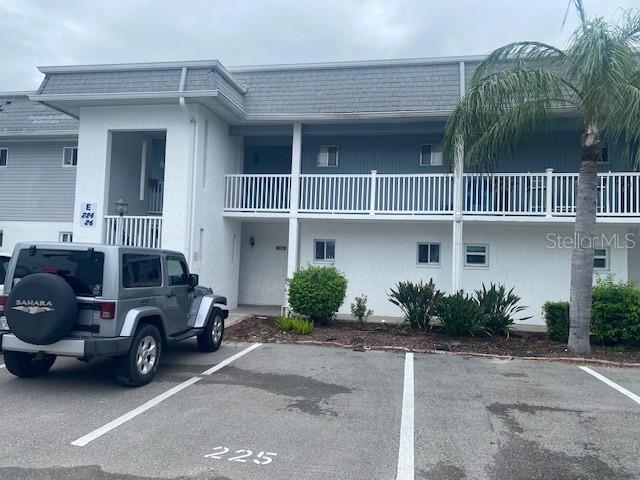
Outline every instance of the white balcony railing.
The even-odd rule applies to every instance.
[[[162,214],[163,205],[164,187],[164,182],[160,181],[150,181],[148,185],[148,213],[153,214]]]
[[[162,224],[162,217],[158,216],[117,216],[109,215],[105,217],[104,243],[108,244],[152,248],[161,248]]]
[[[274,174],[258,175],[236,175],[226,175],[225,202],[225,210],[251,212],[265,211],[272,212],[285,212],[289,210],[291,181],[291,175],[278,175]]]
[[[350,213],[360,213],[369,211],[371,203],[371,193],[372,177],[360,175],[330,175],[318,174],[308,175],[300,175],[300,212]]]
[[[440,215],[453,214],[455,179],[452,174],[378,174],[374,170],[369,174],[300,174],[299,213],[315,213]],[[555,173],[549,169],[542,173],[465,173],[462,178],[462,214],[469,216],[575,216],[578,173]],[[288,212],[290,208],[291,175],[226,175],[225,210],[239,212]],[[640,173],[636,172],[598,173],[597,214],[602,217],[640,217]]]

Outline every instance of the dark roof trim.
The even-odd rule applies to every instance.
[[[194,68],[211,68],[218,72],[230,85],[243,94],[247,93],[247,89],[233,77],[231,73],[217,60],[207,60],[205,61],[167,62],[133,63],[113,64],[78,65],[60,66],[39,66],[38,70],[45,75],[49,74],[64,73],[111,72],[171,69]]]

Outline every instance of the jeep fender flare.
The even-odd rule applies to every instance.
[[[132,337],[134,334],[141,320],[148,317],[158,317],[160,318],[165,332],[168,332],[166,320],[162,310],[156,307],[148,306],[146,307],[139,307],[129,310],[125,317],[119,336],[128,337]]]
[[[217,310],[221,311],[223,318],[227,318],[228,314],[228,307],[224,304],[215,302],[220,298],[214,295],[204,295],[199,306],[194,325],[194,328],[204,328],[208,319],[213,311]]]

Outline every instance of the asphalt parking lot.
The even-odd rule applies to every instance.
[[[378,352],[363,352],[308,346],[227,344],[214,354],[197,353],[194,342],[188,341],[167,351],[154,383],[139,389],[122,388],[113,381],[111,362],[102,361],[88,365],[72,359],[59,359],[47,376],[30,380],[16,379],[0,366],[0,479],[66,479],[129,480],[145,478],[202,479],[423,479],[448,480],[477,479],[517,480],[554,479],[571,480],[640,479],[640,397],[640,372],[636,369],[590,368],[624,390],[625,394],[576,365]]]

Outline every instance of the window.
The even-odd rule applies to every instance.
[[[317,167],[337,167],[338,163],[338,146],[320,146],[318,151]]]
[[[488,245],[478,244],[465,244],[465,265],[473,267],[483,267],[488,266]]]
[[[8,149],[6,148],[0,148],[0,167],[7,167],[8,159]]]
[[[73,235],[72,232],[59,232],[59,242],[66,243],[72,243],[73,239]]]
[[[9,257],[4,256],[0,256],[0,286],[3,282],[4,283],[7,270],[8,270],[8,266],[10,259]]]
[[[315,252],[314,257],[315,261],[326,262],[333,262],[335,259],[335,240],[314,240],[314,248]]]
[[[160,255],[128,254],[123,254],[122,258],[123,284],[124,288],[158,287],[162,285],[161,266]]]
[[[609,163],[608,152],[608,145],[603,143],[601,155],[598,160],[597,163],[603,164],[607,164]]]
[[[0,230],[0,247],[4,246],[3,245],[3,230]]]
[[[167,265],[169,281],[169,284],[173,286],[184,285],[189,285],[189,274],[188,269],[184,260],[178,257],[167,257]]]
[[[441,166],[443,163],[442,152],[439,146],[432,145],[428,144],[423,144],[425,145],[421,145],[420,154],[420,166]]]
[[[15,285],[19,279],[33,273],[54,273],[65,279],[78,296],[101,296],[103,287],[104,253],[91,250],[70,250],[32,249],[20,249],[17,260],[13,283]]]
[[[77,147],[63,147],[63,166],[67,166],[69,167],[73,166],[77,166],[78,152]]]
[[[595,270],[606,270],[609,268],[608,261],[608,250],[604,248],[594,248],[594,256],[593,265]]]
[[[440,243],[418,243],[417,260],[418,265],[440,265]]]

